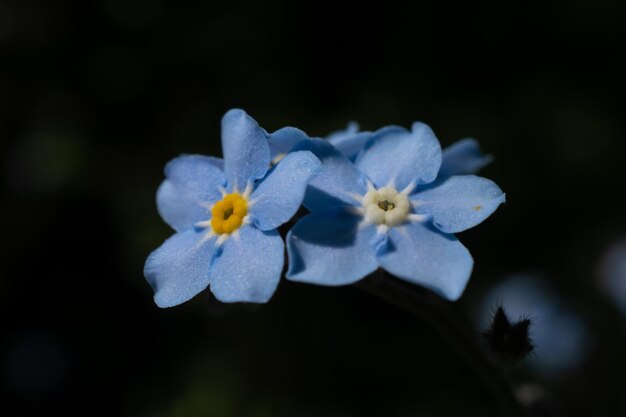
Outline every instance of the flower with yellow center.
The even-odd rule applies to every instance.
[[[161,307],[171,307],[185,302],[208,287],[215,297],[222,302],[267,302],[275,291],[280,280],[284,263],[284,242],[276,229],[291,219],[302,203],[310,178],[320,170],[321,162],[309,151],[289,152],[295,143],[308,137],[298,129],[286,127],[272,134],[268,133],[243,111],[235,109],[228,112],[222,120],[222,141],[223,159],[196,155],[183,155],[168,163],[165,169],[165,179],[157,192],[157,205],[160,215],[177,232],[148,256],[144,269],[144,275],[155,291],[154,301]],[[271,166],[270,161],[282,153],[289,153]],[[272,150],[269,143],[276,145]]]

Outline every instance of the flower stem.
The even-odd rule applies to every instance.
[[[484,350],[478,342],[476,334],[468,329],[449,307],[449,303],[432,293],[416,286],[404,283],[381,269],[375,273],[357,283],[356,286],[388,302],[422,320],[431,326],[456,349],[466,362],[483,381],[500,408],[501,416],[516,417],[527,416],[526,412],[515,397],[508,382],[485,354]]]

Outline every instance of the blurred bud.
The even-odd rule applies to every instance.
[[[528,345],[524,346],[524,340],[531,344],[532,354],[524,362],[531,370],[541,374],[557,376],[577,368],[583,364],[593,342],[592,334],[587,323],[571,302],[555,291],[546,281],[535,275],[520,274],[504,280],[488,291],[481,304],[481,328],[485,328],[490,346],[503,357],[513,359],[528,356]],[[502,305],[502,313],[493,314],[493,305]],[[512,324],[509,318],[519,320]]]
[[[499,306],[494,315],[490,326],[481,333],[489,348],[500,357],[507,361],[516,361],[524,359],[534,349],[529,333],[531,323],[530,319],[526,318],[512,324],[501,305]]]

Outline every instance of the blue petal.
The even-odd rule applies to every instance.
[[[210,163],[216,167],[221,171],[223,172],[224,170],[224,160],[221,158],[209,156],[206,157],[209,163]]]
[[[296,212],[301,204],[310,178],[320,170],[321,164],[318,158],[308,151],[299,151],[288,154],[257,187],[251,196],[250,216],[252,220],[259,229],[264,230],[274,229],[289,220]]]
[[[470,138],[466,138],[458,141],[443,150],[442,159],[442,164],[439,173],[439,177],[445,177],[455,175],[469,175],[477,173],[483,167],[492,162],[493,158],[491,155],[484,155],[480,150],[478,142],[474,139]]]
[[[354,121],[350,121],[347,126],[346,129],[334,131],[327,135],[325,139],[332,143],[335,141],[339,141],[344,138],[353,136],[359,132],[359,124]]]
[[[367,141],[375,134],[371,132],[359,132],[359,125],[355,122],[351,122],[345,130],[337,131],[332,133],[325,138],[350,160],[354,160],[358,154],[364,147]]]
[[[227,112],[222,119],[222,146],[224,158],[224,169],[230,188],[244,190],[248,181],[262,178],[268,170],[270,162],[270,154],[267,134],[256,122],[242,110],[234,109]]]
[[[377,242],[376,228],[372,225],[359,229],[359,223],[363,218],[350,213],[343,209],[336,208],[304,216],[290,231],[287,237],[287,244],[289,259],[289,268],[286,276],[288,280],[333,286],[352,284],[377,269],[378,265],[375,255],[375,246]]]
[[[322,166],[321,171],[310,180],[303,203],[305,207],[311,211],[318,211],[341,205],[360,205],[357,195],[364,195],[367,191],[367,181],[365,176],[341,153],[325,140],[313,138],[299,143],[293,150],[309,150],[320,159]]]
[[[441,162],[441,150],[439,142],[430,128],[423,123],[414,122],[411,133],[401,127],[392,126],[384,128],[375,133],[357,158],[356,165],[362,171],[373,181],[377,188],[391,184],[400,191],[412,183],[423,184],[432,182],[438,174]]]
[[[505,201],[505,195],[499,187],[493,182],[485,178],[469,175],[464,176],[455,176],[439,180],[411,196],[417,213],[431,216],[436,227],[446,233],[457,233],[475,226],[483,221],[493,213],[499,205]]]
[[[208,206],[222,197],[218,188],[225,185],[225,175],[216,167],[213,158],[197,155],[185,155],[170,161],[165,168],[166,180],[162,182],[157,192],[157,208],[164,221],[177,231],[191,229],[196,222],[210,218]]]
[[[457,300],[463,292],[470,277],[473,264],[473,260],[467,249],[452,235],[445,235],[424,224],[416,223],[411,223],[401,227],[394,227],[389,229],[389,238],[386,245],[382,245],[378,253],[378,259],[382,267],[390,273],[400,278],[426,287],[443,297],[452,301]]]
[[[293,147],[301,141],[309,139],[308,135],[301,130],[293,127],[284,127],[272,133],[268,140],[270,148],[270,157],[272,162],[278,157],[283,156],[291,151]]]
[[[215,239],[204,240],[206,232],[200,232],[189,230],[174,235],[167,240],[156,250],[149,255],[146,261],[144,269],[144,275],[155,291],[154,300],[159,307],[171,307],[187,301],[206,288],[209,283],[209,271],[211,262],[216,251]]]
[[[223,250],[215,259],[210,271],[210,289],[217,299],[223,302],[246,302],[263,303],[268,301],[274,293],[279,282],[284,263],[284,243],[276,230],[264,232],[250,225],[239,228],[239,237],[230,236],[223,245]]]

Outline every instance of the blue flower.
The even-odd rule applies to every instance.
[[[287,278],[291,280],[326,285],[343,285],[353,283],[381,267],[397,277],[429,288],[447,299],[455,300],[460,297],[470,276],[473,262],[468,250],[452,234],[471,228],[486,219],[504,200],[504,195],[498,186],[489,180],[471,175],[454,176],[437,179],[442,161],[442,152],[438,141],[431,129],[423,123],[414,123],[411,131],[393,126],[381,129],[370,138],[354,163],[326,141],[317,139],[299,142],[295,150],[311,150],[322,162],[322,170],[310,183],[303,203],[312,213],[301,219],[288,233],[287,246],[290,260]]]
[[[284,263],[284,243],[275,229],[290,219],[300,206],[309,178],[320,169],[320,161],[309,151],[292,152],[269,171],[271,158],[269,143],[277,138],[284,140],[290,134],[299,134],[295,128],[284,128],[270,135],[242,110],[231,110],[222,118],[222,143],[224,159],[195,155],[182,156],[169,162],[165,169],[166,180],[162,183],[157,193],[157,204],[160,215],[177,232],[147,257],[144,274],[155,291],[154,301],[161,307],[175,306],[189,300],[208,286],[216,298],[224,302],[267,302],[273,294],[278,284]]]

